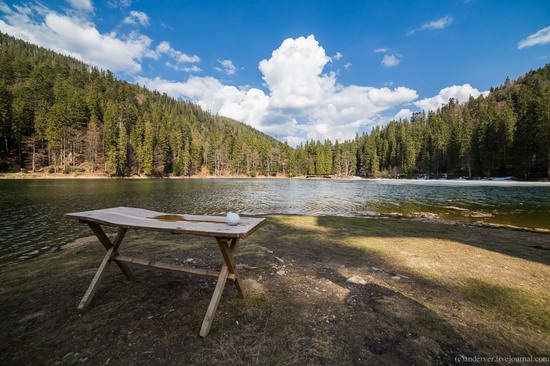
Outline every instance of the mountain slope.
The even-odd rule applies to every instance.
[[[46,167],[51,171],[65,171],[76,170],[105,171],[113,175],[126,176],[135,174],[156,175],[191,175],[206,171],[213,174],[273,175],[282,170],[289,150],[288,146],[242,123],[205,112],[195,104],[176,100],[170,97],[115,78],[109,71],[99,70],[84,63],[0,33],[0,171],[16,170],[20,167],[32,170],[39,170]]]

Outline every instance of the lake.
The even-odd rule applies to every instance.
[[[0,180],[0,266],[6,265],[56,251],[62,246],[80,237],[93,235],[87,225],[63,218],[63,213],[119,206],[139,207],[163,212],[197,214],[224,215],[230,210],[245,215],[286,214],[359,216],[398,215],[429,217],[468,222],[480,221],[534,228],[550,229],[550,183],[536,183],[489,181],[355,180],[245,179],[112,180],[106,179],[57,179],[53,180]]]

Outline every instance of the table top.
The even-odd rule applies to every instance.
[[[157,212],[143,209],[126,207],[111,208],[79,212],[64,214],[68,218],[73,218],[78,219],[83,222],[88,222],[112,226],[150,230],[157,231],[167,231],[177,233],[185,233],[203,236],[207,236],[227,238],[244,238],[252,233],[265,222],[265,218],[255,218],[241,217],[240,221],[237,225],[233,226],[228,225],[225,221],[225,217],[221,216],[188,215],[180,214],[174,214]]]

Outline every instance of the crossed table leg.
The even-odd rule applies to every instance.
[[[84,309],[89,305],[103,278],[111,261],[116,263],[129,280],[135,277],[126,263],[159,269],[190,273],[197,275],[218,278],[217,283],[205,316],[199,333],[202,338],[208,335],[216,311],[226,283],[228,279],[234,281],[239,297],[244,298],[242,283],[235,266],[234,255],[236,249],[239,242],[239,238],[234,238],[230,240],[226,238],[215,237],[223,257],[224,261],[220,272],[207,269],[200,269],[174,265],[159,262],[155,262],[134,258],[126,257],[119,255],[118,249],[127,231],[127,228],[119,227],[117,235],[112,243],[99,224],[95,223],[87,222],[96,236],[107,251],[95,275],[78,307],[80,309]]]

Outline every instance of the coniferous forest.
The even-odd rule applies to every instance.
[[[471,99],[463,105],[451,100],[435,112],[413,114],[411,120],[392,121],[384,127],[378,127],[349,141],[310,141],[295,148],[280,142],[242,123],[203,111],[200,107],[118,79],[109,72],[0,33],[0,172],[27,170],[47,172],[105,172],[114,176],[146,175],[151,176],[190,176],[199,174],[256,176],[330,174],[341,176],[385,177],[444,176],[514,176],[521,179],[538,179],[550,177],[550,65],[528,73],[514,82],[507,79],[502,86],[492,89],[489,95]]]

